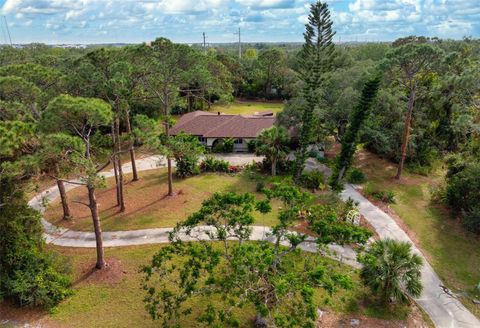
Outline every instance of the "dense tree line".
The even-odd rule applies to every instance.
[[[171,114],[175,107],[187,111],[209,107],[214,100],[231,98],[232,90],[227,68],[213,55],[205,55],[185,45],[174,44],[166,39],[160,38],[151,43],[120,48],[58,49],[36,44],[19,49],[4,46],[0,50],[0,183],[1,268],[0,293],[1,298],[9,298],[22,305],[33,304],[51,307],[69,295],[69,281],[59,260],[45,250],[39,214],[27,205],[26,193],[33,190],[35,183],[43,176],[54,179],[57,183],[63,208],[63,217],[67,220],[71,217],[65,182],[83,185],[88,192],[88,201],[82,204],[89,208],[96,238],[97,252],[96,268],[103,269],[106,263],[103,251],[101,224],[96,197],[96,190],[105,186],[105,180],[99,173],[110,164],[114,167],[119,212],[127,208],[123,196],[125,177],[122,171],[121,156],[127,154],[133,166],[133,180],[141,178],[136,170],[136,146],[141,136],[133,132],[140,130],[146,119],[154,122],[151,131],[158,131],[156,137],[162,144],[156,150],[167,157],[170,165],[172,158],[179,159],[191,143],[189,138],[169,138],[168,131],[172,123]],[[169,179],[170,193],[173,195],[171,174]]]

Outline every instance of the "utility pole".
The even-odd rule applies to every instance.
[[[6,28],[8,35],[11,47],[12,46],[13,46],[10,33],[8,25],[6,18],[6,16],[3,16],[6,27]]]
[[[239,26],[237,33],[233,33],[236,34],[238,34],[238,48],[239,54],[239,58],[240,60],[242,55],[241,46],[241,31]]]
[[[204,31],[203,33],[203,44],[204,52],[205,56],[207,52],[206,45],[206,36]]]

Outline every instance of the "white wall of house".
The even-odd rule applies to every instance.
[[[248,142],[254,139],[252,138],[242,138],[240,139],[235,139],[238,140],[238,141],[234,143],[234,152],[247,152],[248,150]],[[221,140],[224,138],[206,138],[206,146],[211,148],[216,139]]]

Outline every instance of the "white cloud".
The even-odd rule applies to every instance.
[[[294,7],[295,1],[291,0],[236,0],[237,3],[241,5],[248,6],[254,8],[289,8]]]
[[[16,35],[23,32],[26,39],[33,41],[49,40],[54,30],[57,38],[69,38],[76,40],[81,37],[89,38],[103,31],[108,38],[117,34],[119,42],[128,37],[138,40],[148,40],[159,35],[170,37],[176,41],[196,39],[196,35],[204,31],[210,36],[210,41],[232,41],[234,30],[241,25],[246,39],[255,40],[294,40],[300,41],[307,18],[311,0],[54,0],[5,0],[1,11],[15,28],[12,32]],[[464,34],[476,36],[480,35],[480,0],[326,0],[330,7],[335,30],[344,41],[367,35],[368,39],[389,40],[410,34],[447,37],[459,37]]]

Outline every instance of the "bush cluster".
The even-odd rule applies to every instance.
[[[197,162],[198,162],[197,157],[193,158],[188,156],[184,156],[184,157],[176,159],[176,168],[175,175],[180,178],[185,178],[191,176],[196,175],[200,173],[200,169]]]
[[[389,190],[385,191],[386,190],[380,190],[375,188],[370,185],[368,185],[364,188],[364,192],[368,195],[376,199],[388,204],[392,204],[396,203],[395,194],[393,191]]]
[[[474,161],[470,162],[456,158],[449,161],[449,170],[447,174],[447,184],[445,192],[445,198],[449,206],[459,214],[463,224],[469,231],[480,234],[480,164]]]
[[[291,161],[283,159],[281,159],[276,162],[277,175],[285,174],[289,174],[293,173],[295,165],[295,161]],[[262,162],[257,164],[261,172],[269,174],[271,171],[271,162],[268,158],[264,158]]]
[[[48,309],[53,307],[72,293],[69,287],[71,282],[57,258],[43,250],[42,230],[39,213],[25,204],[4,204],[0,216],[0,298],[8,299],[21,306],[30,305],[41,306]]]
[[[231,138],[227,138],[219,142],[218,141],[212,149],[212,152],[217,153],[229,153],[233,152],[234,146],[234,140]]]
[[[300,178],[300,182],[303,187],[313,190],[316,190],[323,189],[325,184],[325,178],[323,173],[318,171],[313,171],[309,172],[303,172]]]
[[[362,170],[361,170],[358,168],[353,168],[347,172],[346,178],[349,183],[356,184],[361,184],[365,182],[366,181],[366,177]]]
[[[200,168],[202,172],[218,172],[231,173],[235,173],[239,171],[239,167],[237,166],[232,165],[227,161],[219,159],[209,156],[208,156],[200,163]]]

